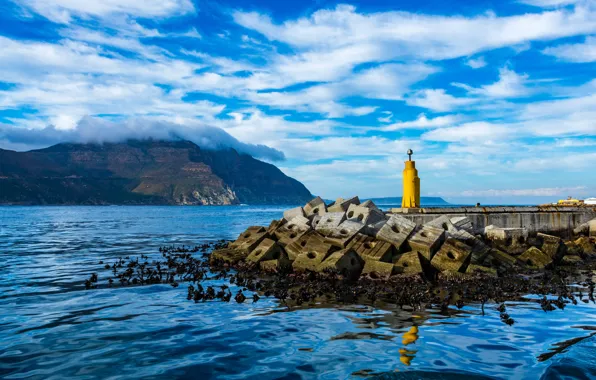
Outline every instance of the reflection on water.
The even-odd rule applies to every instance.
[[[373,377],[392,379],[425,378],[496,378],[596,378],[596,334],[595,305],[589,302],[546,313],[534,302],[507,302],[507,312],[517,321],[512,327],[502,323],[495,305],[486,304],[484,313],[478,304],[444,312],[438,309],[414,310],[381,303],[356,305],[339,305],[323,298],[314,304],[284,305],[271,297],[243,304],[217,302],[195,303],[186,299],[186,289],[163,285],[117,288],[104,287],[109,274],[99,261],[112,262],[120,257],[144,254],[157,258],[159,245],[184,244],[193,245],[222,238],[232,239],[249,225],[264,224],[282,215],[282,207],[0,207],[0,253],[2,257],[0,276],[0,378],[16,379],[79,378],[328,378]],[[85,291],[84,282],[93,271],[99,273],[100,289]],[[214,285],[223,285],[223,280],[213,280]]]

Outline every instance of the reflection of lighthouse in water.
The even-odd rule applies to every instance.
[[[418,326],[412,326],[403,336],[402,340],[402,344],[405,346],[415,343],[419,339],[418,330]],[[418,350],[409,350],[404,347],[399,349],[400,357],[400,361],[405,365],[409,366],[411,362],[414,358]]]

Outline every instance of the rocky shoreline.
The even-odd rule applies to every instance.
[[[353,280],[363,278],[374,280],[386,280],[403,277],[420,277],[432,281],[440,277],[472,278],[478,274],[490,277],[501,277],[513,273],[532,273],[559,267],[586,265],[596,260],[596,248],[592,223],[587,223],[576,231],[577,235],[569,240],[543,233],[529,234],[526,228],[502,228],[492,225],[485,228],[485,234],[473,234],[474,227],[467,217],[449,217],[445,214],[421,226],[398,214],[383,213],[371,200],[360,204],[358,197],[339,200],[329,206],[320,198],[315,198],[304,206],[285,211],[282,219],[272,221],[268,227],[260,226],[250,227],[226,247],[213,252],[210,259],[212,265],[252,267],[264,273],[305,273],[336,274]]]

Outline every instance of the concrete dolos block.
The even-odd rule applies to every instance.
[[[310,252],[299,254],[292,264],[293,271],[299,272],[310,271],[315,272],[323,260],[327,257],[326,253],[314,251],[308,251]]]
[[[427,226],[429,226],[445,230],[446,231],[454,231],[458,230],[456,228],[453,224],[448,216],[444,215],[424,224]]]
[[[251,252],[260,242],[268,236],[268,234],[265,228],[261,226],[252,226],[242,233],[239,236],[235,241],[229,244],[228,248],[236,249],[243,252],[247,254]]]
[[[525,228],[502,228],[491,225],[485,228],[485,232],[486,238],[492,241],[499,246],[508,248],[523,247],[526,243],[528,236],[528,230]]]
[[[372,200],[367,200],[363,202],[362,201],[361,206],[362,206],[367,208],[376,210],[377,211],[382,212],[382,210],[378,208]]]
[[[364,262],[353,249],[345,249],[331,254],[320,263],[317,269],[320,272],[335,272],[351,278],[357,278],[361,273],[363,268]]]
[[[367,262],[372,261],[378,261],[391,263],[393,258],[394,249],[392,244],[383,241],[377,240],[371,237],[358,233],[352,240],[347,247],[355,250],[357,254]]]
[[[517,261],[515,257],[509,255],[504,252],[497,249],[490,249],[484,260],[481,265],[494,268],[498,270],[506,270],[513,267]]]
[[[471,257],[472,248],[464,243],[454,239],[447,239],[438,252],[433,257],[431,261],[432,266],[441,271],[451,270],[450,271],[465,273],[470,261]]]
[[[280,245],[278,245],[273,239],[265,238],[246,258],[246,262],[258,263],[262,261],[279,259],[282,255],[283,251]]]
[[[385,215],[381,212],[375,209],[365,207],[358,205],[351,204],[348,209],[346,216],[348,220],[356,221],[365,224],[365,225],[372,224],[385,220]]]
[[[351,204],[359,205],[360,201],[358,197],[356,196],[349,199],[338,198],[334,204],[328,207],[328,212],[346,212]]]
[[[325,216],[321,218],[319,222],[315,228],[316,231],[324,236],[327,236],[333,232],[340,224],[346,220],[345,213],[343,212],[328,212]]]
[[[322,215],[326,213],[327,212],[327,208],[325,203],[323,199],[319,197],[315,198],[309,202],[303,207],[305,215],[310,218],[316,215]]]
[[[346,247],[351,240],[364,228],[364,225],[361,223],[349,220],[347,220],[342,223],[336,228],[331,231],[327,236],[326,242],[331,244],[342,248]]]
[[[547,254],[543,252],[539,249],[535,247],[530,247],[530,248],[523,253],[523,254],[518,257],[518,259],[522,264],[532,268],[537,268],[542,269],[552,264],[552,260]]]
[[[220,249],[214,250],[211,254],[209,258],[211,264],[212,264],[218,261],[222,261],[229,264],[233,264],[244,259],[247,255],[246,253],[232,248],[224,248]]]
[[[424,225],[407,240],[412,250],[420,252],[426,259],[430,261],[434,255],[439,249],[445,238],[445,230],[427,225]]]
[[[307,232],[310,228],[308,224],[310,221],[302,216],[298,216],[293,218],[278,228],[274,232],[279,244],[283,247],[289,244]]]
[[[394,214],[389,218],[376,235],[377,239],[393,244],[398,251],[400,251],[405,241],[415,229],[416,225],[415,223],[399,215]]]
[[[419,253],[415,251],[411,251],[403,254],[398,257],[394,264],[395,268],[395,273],[402,274],[412,274],[423,273],[423,268],[421,262],[421,258]]]
[[[589,229],[588,227],[589,232],[589,236],[592,237],[596,237],[596,219],[594,219],[588,222]]]
[[[453,225],[459,230],[464,230],[468,232],[473,233],[474,227],[470,219],[470,218],[463,216],[459,216],[455,217],[452,217],[450,220]]]
[[[376,237],[379,232],[381,229],[386,223],[386,219],[375,223],[366,225],[362,231],[361,232],[366,235],[372,237]]]
[[[333,246],[330,244],[325,242],[325,238],[316,232],[314,231],[309,231],[289,244],[285,245],[285,250],[290,260],[294,262],[298,255],[310,252],[319,252],[326,255],[332,251]]]
[[[368,275],[370,278],[375,279],[382,278],[386,279],[390,277],[395,271],[395,264],[391,263],[369,260],[365,262],[363,270],[361,275]]]
[[[287,221],[299,216],[304,217],[305,217],[304,209],[301,207],[298,207],[284,211],[283,218]]]
[[[542,243],[540,250],[549,256],[552,261],[558,262],[564,256],[567,254],[567,246],[563,243],[562,239],[556,236],[549,235],[541,233],[537,233],[537,237]]]

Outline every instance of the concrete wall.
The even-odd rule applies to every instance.
[[[506,228],[526,228],[531,234],[539,232],[554,234],[561,236],[571,236],[573,229],[584,223],[596,218],[596,207],[548,207],[480,207],[446,208],[397,209],[391,209],[390,213],[397,213],[419,224],[427,223],[442,215],[447,215],[451,218],[457,216],[466,216],[471,220],[474,227],[475,233],[483,233],[486,226],[491,225]]]

